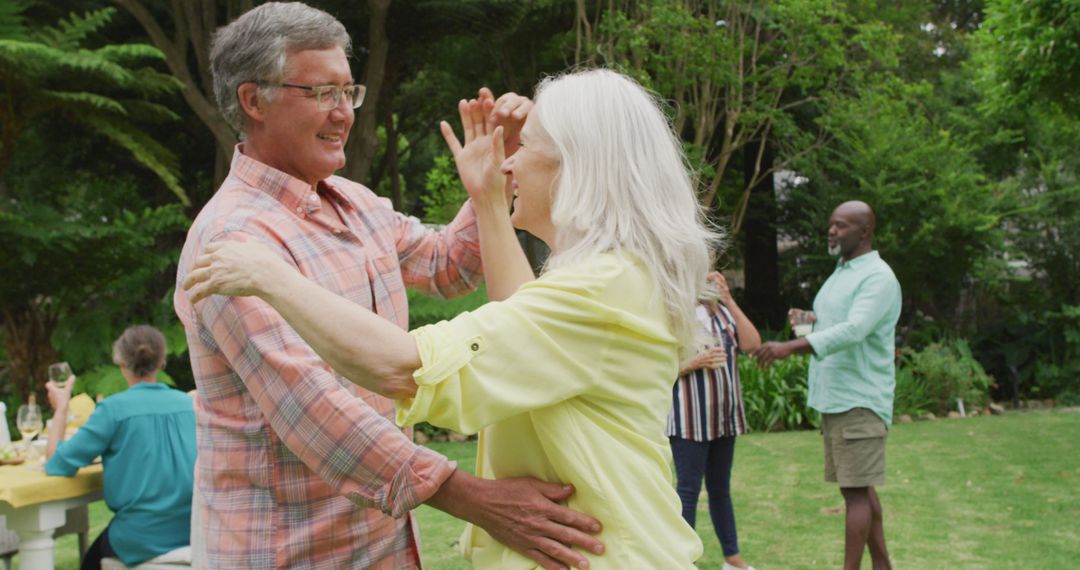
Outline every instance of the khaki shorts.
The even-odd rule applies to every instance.
[[[837,414],[822,413],[822,429],[825,460],[825,481],[838,483],[840,488],[849,488],[879,486],[885,484],[885,442],[888,430],[884,422],[877,414],[866,408],[856,408]]]

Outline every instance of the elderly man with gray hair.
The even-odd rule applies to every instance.
[[[482,527],[495,538],[548,568],[584,564],[574,547],[600,552],[602,545],[590,534],[600,531],[599,521],[557,504],[574,492],[567,486],[530,479],[487,480],[473,477],[439,454],[413,444],[409,436],[394,425],[392,401],[354,385],[329,367],[271,307],[257,298],[213,296],[195,306],[178,285],[173,304],[186,329],[198,392],[196,408],[199,450],[196,478],[202,546],[205,565],[214,568],[419,568],[419,531],[410,511],[423,502]],[[181,283],[206,244],[223,239],[253,240],[267,245],[311,280],[406,329],[408,322],[405,286],[448,297],[472,290],[482,277],[477,213],[468,201],[448,227],[437,233],[399,213],[365,187],[332,174],[345,164],[344,146],[365,89],[354,82],[349,63],[350,39],[343,25],[330,15],[300,3],[267,3],[248,12],[216,33],[210,53],[215,95],[224,114],[241,135],[227,179],[194,221],[183,249],[176,282]],[[496,100],[482,89],[479,106],[515,138],[532,102],[511,92]]]

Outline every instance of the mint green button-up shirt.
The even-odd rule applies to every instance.
[[[806,338],[814,351],[809,370],[809,406],[823,413],[840,413],[858,407],[868,408],[876,413],[887,425],[891,424],[895,383],[895,329],[901,310],[901,288],[892,270],[875,250],[845,262],[841,261],[817,294],[812,307],[817,318],[813,331]]]

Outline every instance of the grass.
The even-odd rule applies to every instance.
[[[1031,412],[1001,416],[895,425],[889,438],[887,484],[879,490],[886,516],[886,534],[896,568],[1073,568],[1080,553],[1080,413]],[[814,431],[750,435],[740,438],[736,453],[733,493],[743,556],[759,569],[835,568],[842,565],[843,503],[835,487],[822,481],[821,437]],[[425,567],[436,570],[468,569],[457,553],[455,544],[464,524],[436,510],[420,507]],[[702,569],[721,568],[722,553],[710,526],[703,496],[698,518],[698,531],[705,544],[705,556],[697,563]],[[476,445],[445,443],[431,446],[472,469]],[[77,569],[74,536],[58,540],[57,568]],[[100,501],[91,507],[92,539],[106,524],[109,514]],[[863,566],[869,569],[868,555]]]

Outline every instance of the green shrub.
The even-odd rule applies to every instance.
[[[457,174],[456,165],[450,156],[444,154],[435,157],[434,164],[430,170],[426,173],[424,186],[426,191],[420,198],[424,206],[424,222],[439,224],[446,224],[453,220],[463,204],[469,197]]]
[[[957,339],[930,344],[919,352],[908,347],[901,350],[901,364],[897,374],[897,396],[894,410],[898,413],[918,414],[926,411],[943,414],[956,409],[958,399],[962,399],[967,407],[985,405],[988,399],[987,393],[991,380],[977,360],[973,357],[966,341]]]
[[[902,367],[896,371],[896,380],[894,404],[893,408],[894,416],[905,415],[916,417],[923,415],[935,408],[928,379],[925,375],[914,374],[912,367]]]
[[[820,414],[807,407],[809,355],[796,355],[787,359],[775,362],[769,369],[761,369],[750,357],[740,356],[738,364],[748,427],[754,431],[775,431],[816,428],[820,425]]]
[[[485,286],[481,285],[476,291],[464,296],[449,300],[436,298],[411,290],[407,291],[410,321],[409,328],[414,329],[429,324],[451,319],[462,312],[475,310],[487,302],[488,299]]]

